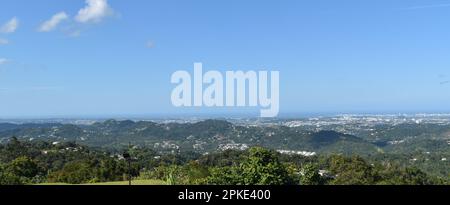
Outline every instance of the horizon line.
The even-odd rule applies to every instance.
[[[226,113],[200,114],[187,113],[185,114],[116,114],[82,115],[57,115],[35,116],[12,116],[0,117],[0,121],[11,120],[97,120],[120,119],[138,119],[142,120],[163,119],[187,119],[185,118],[194,119],[196,118],[201,119],[273,119],[296,118],[321,117],[329,117],[347,115],[367,116],[380,115],[394,115],[398,116],[405,115],[450,115],[450,111],[422,112],[424,111],[402,111],[396,112],[390,111],[382,112],[375,111],[371,112],[302,112],[280,113],[277,117],[269,118],[263,118],[249,113],[233,114]]]

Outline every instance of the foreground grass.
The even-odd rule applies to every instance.
[[[133,180],[131,184],[134,185],[166,185],[166,182],[159,180]],[[130,183],[127,181],[119,181],[115,182],[102,182],[98,183],[80,184],[83,185],[127,185]],[[36,184],[39,185],[71,185],[73,184],[59,183],[44,183],[40,184]]]

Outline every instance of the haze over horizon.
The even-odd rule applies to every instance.
[[[194,62],[202,62],[205,70],[280,70],[280,116],[313,113],[450,113],[450,40],[450,28],[447,21],[450,17],[450,1],[437,0],[361,1],[354,0],[334,1],[303,1],[289,0],[281,2],[250,1],[216,1],[196,0],[187,2],[174,0],[142,1],[97,0],[49,1],[4,0],[0,5],[0,118],[9,118],[91,116],[147,116],[158,115],[177,116],[190,115],[207,116],[248,115],[257,117],[259,108],[174,108],[170,101],[170,94],[175,85],[170,83],[170,75],[177,70],[193,71]]]

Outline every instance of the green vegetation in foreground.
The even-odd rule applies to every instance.
[[[166,185],[166,182],[165,182],[161,180],[133,180],[132,183],[132,185]],[[129,182],[127,181],[118,181],[114,182],[106,182],[94,183],[80,184],[83,185],[129,185]],[[36,185],[75,185],[77,184],[59,183],[43,183],[39,184]]]
[[[213,154],[228,149],[240,149],[244,146],[249,147],[259,146],[274,150],[300,151],[315,152],[319,157],[325,157],[330,155],[361,156],[370,164],[381,164],[385,167],[399,166],[400,168],[415,167],[430,175],[450,180],[450,124],[419,123],[360,123],[356,121],[326,125],[318,127],[310,125],[291,127],[277,124],[284,124],[284,120],[277,120],[269,126],[248,126],[244,123],[232,123],[221,120],[208,120],[192,123],[156,123],[148,121],[126,121],[108,120],[88,125],[64,124],[55,123],[21,124],[0,123],[0,170],[6,169],[7,174],[0,173],[6,180],[2,183],[13,184],[21,183],[35,184],[43,182],[63,182],[78,184],[126,180],[123,175],[127,165],[124,160],[118,160],[118,157],[130,143],[136,148],[130,153],[138,160],[133,163],[133,177],[138,177],[142,171],[150,171],[162,165],[184,165],[191,161],[205,158],[200,155],[207,153]],[[26,171],[15,168],[27,167]],[[16,135],[16,140],[10,138]],[[327,122],[331,119],[323,119]]]
[[[373,157],[367,158],[356,155],[348,156],[341,154],[309,156],[282,154],[273,150],[261,147],[253,147],[242,151],[230,150],[204,154],[185,152],[162,154],[145,147],[141,148],[134,146],[127,149],[110,151],[81,145],[71,142],[56,144],[43,141],[21,141],[14,137],[6,144],[0,144],[0,185],[19,185],[24,184],[59,185],[70,184],[93,185],[126,185],[130,175],[136,185],[158,184],[177,185],[431,185],[450,184],[450,179],[447,171],[444,177],[433,176],[411,164],[398,164],[388,156],[378,159]],[[129,153],[130,167],[122,154]]]

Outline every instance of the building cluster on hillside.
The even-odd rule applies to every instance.
[[[418,114],[412,115],[401,114],[397,115],[341,115],[333,117],[319,117],[303,119],[289,120],[282,123],[284,126],[293,127],[303,127],[308,126],[319,127],[335,125],[346,125],[357,124],[367,126],[373,126],[382,124],[386,124],[395,125],[407,123],[414,124],[425,124],[429,123],[436,124],[441,124],[446,125],[450,124],[450,115],[438,114]]]
[[[307,157],[315,156],[316,154],[316,152],[301,151],[287,150],[278,150],[276,151],[282,154],[293,155],[299,155]]]
[[[241,150],[241,151],[245,150],[249,148],[249,145],[245,144],[235,143],[230,143],[228,144],[220,144],[218,148],[218,149],[222,151],[229,150]]]

